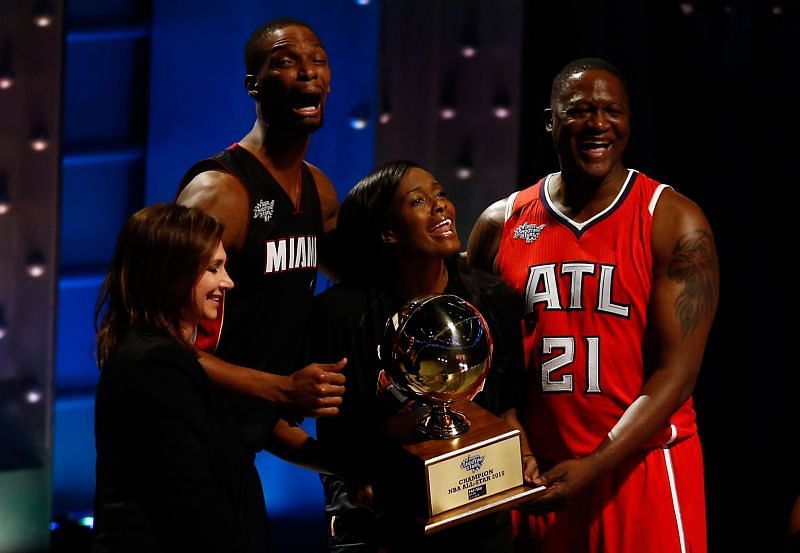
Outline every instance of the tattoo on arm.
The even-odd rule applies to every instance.
[[[668,269],[668,276],[672,281],[684,283],[684,287],[675,301],[675,312],[681,324],[682,334],[684,338],[693,332],[701,321],[712,312],[715,294],[715,283],[714,274],[716,263],[715,259],[716,255],[711,234],[704,230],[695,230],[681,237],[676,244],[673,252],[673,256]]]

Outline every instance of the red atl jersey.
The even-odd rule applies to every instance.
[[[547,184],[553,175],[509,197],[497,264],[498,275],[525,299],[523,330],[526,356],[527,400],[522,421],[536,455],[553,461],[583,457],[595,449],[637,397],[650,371],[645,346],[653,263],[651,247],[652,212],[665,186],[631,169],[628,178],[611,205],[587,221],[578,224],[558,211],[548,196]],[[670,423],[653,437],[652,446],[661,445],[696,433],[695,416],[690,399],[672,416]]]

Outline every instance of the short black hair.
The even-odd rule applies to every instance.
[[[245,46],[244,53],[244,60],[247,74],[256,74],[260,69],[265,61],[267,54],[264,48],[264,42],[275,32],[293,26],[304,27],[316,35],[317,34],[312,27],[303,21],[292,18],[278,18],[265,23],[254,31],[249,38]]]
[[[589,57],[575,60],[569,63],[559,71],[554,78],[552,83],[550,101],[552,107],[558,95],[563,92],[566,86],[566,81],[574,74],[586,71],[595,70],[603,71],[611,74],[619,79],[627,96],[629,96],[626,82],[620,71],[611,63],[603,59]]]

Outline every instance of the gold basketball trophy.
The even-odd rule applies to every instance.
[[[384,371],[396,388],[428,408],[393,415],[386,421],[386,430],[391,442],[400,447],[392,462],[396,490],[401,490],[406,502],[429,534],[522,502],[542,488],[532,488],[523,484],[519,430],[469,400],[482,388],[491,364],[493,340],[483,316],[472,304],[455,295],[436,295],[410,301],[388,320],[380,354]]]

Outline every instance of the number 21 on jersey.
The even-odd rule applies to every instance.
[[[561,350],[561,353],[542,363],[541,370],[541,383],[543,392],[574,392],[574,374],[566,371],[558,378],[553,377],[553,373],[574,363],[575,355],[576,341],[574,337],[542,337],[542,355],[546,356]],[[591,337],[584,337],[586,350],[586,361],[587,384],[585,393],[601,393],[599,374],[599,337],[593,336]]]

